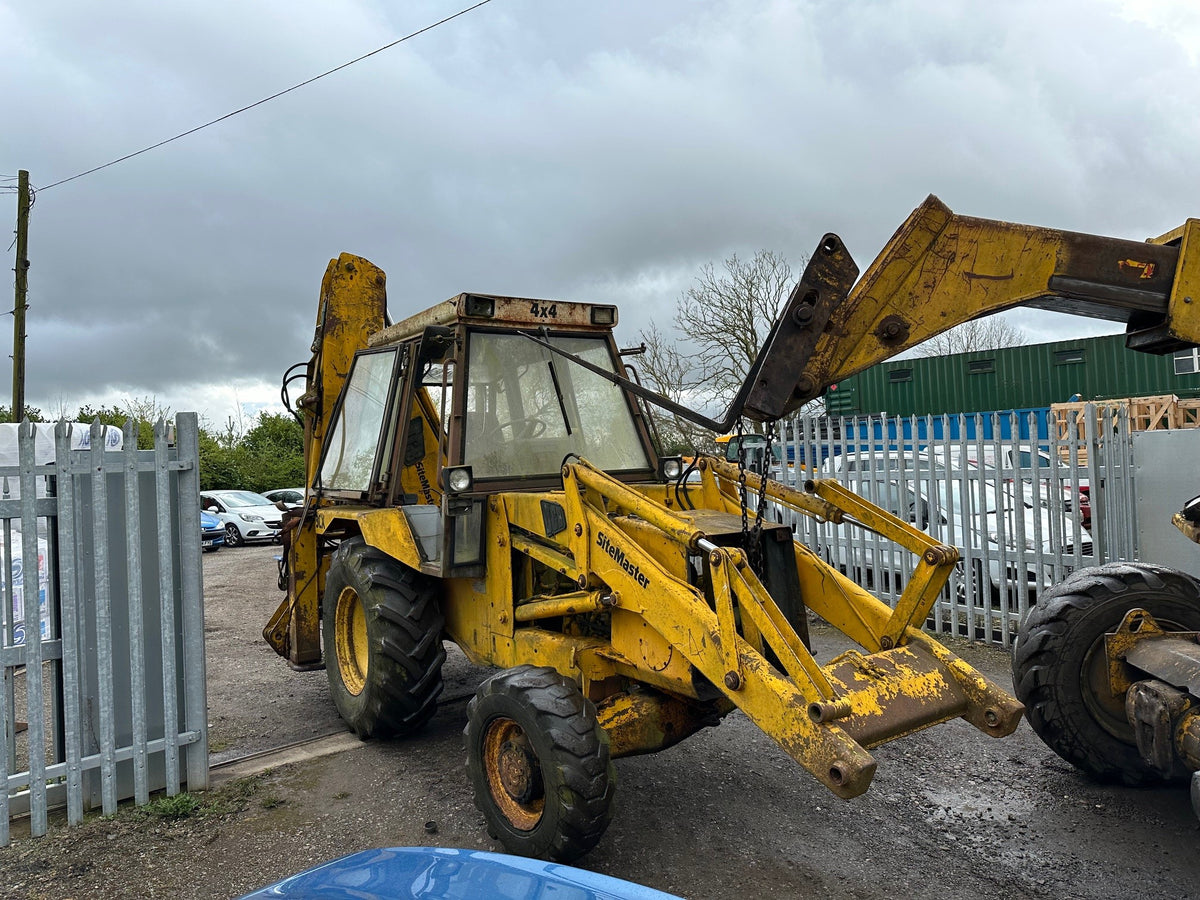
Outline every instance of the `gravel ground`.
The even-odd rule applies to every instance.
[[[842,898],[1188,898],[1200,896],[1195,860],[1200,832],[1184,789],[1131,790],[1093,786],[1047,750],[1024,724],[1013,737],[996,742],[957,721],[876,749],[879,769],[869,793],[846,803],[828,793],[737,712],[724,723],[660,754],[618,760],[618,798],[613,824],[584,866],[692,898],[783,896]],[[38,898],[91,896],[228,898],[343,853],[384,845],[436,845],[492,849],[466,780],[461,737],[466,699],[486,674],[453,650],[447,664],[445,703],[417,740],[365,743],[333,737],[342,751],[229,781],[227,772],[254,769],[253,761],[231,764],[249,754],[326,735],[345,735],[328,696],[324,672],[294,673],[266,647],[259,632],[282,595],[275,589],[274,547],[229,548],[204,557],[212,758],[225,784],[193,801],[157,802],[148,810],[125,809],[112,819],[91,818],[80,828],[55,827],[39,841],[16,834],[13,846],[0,852],[0,897]],[[1008,683],[1007,653],[955,641],[954,650],[1002,683]],[[842,648],[835,636],[818,627],[813,640],[821,657]]]

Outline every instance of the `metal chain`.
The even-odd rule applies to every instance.
[[[741,527],[744,547],[748,550],[748,539],[749,531],[747,509],[747,496],[745,466],[744,421],[740,416],[736,422],[734,438],[737,442],[737,454],[739,495],[741,518]]]
[[[747,543],[746,547],[748,560],[752,568],[761,578],[764,574],[761,547],[761,538],[763,522],[766,506],[766,491],[771,462],[773,458],[773,444],[775,437],[776,422],[772,421],[768,423],[765,435],[766,445],[763,470],[760,474],[760,484],[758,489],[755,522],[752,530],[746,533],[746,507],[744,497],[742,506],[743,530]],[[744,482],[744,472],[742,476]]]

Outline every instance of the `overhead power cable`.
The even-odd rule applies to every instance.
[[[376,49],[285,89],[176,135],[88,170],[39,188],[42,191],[70,182],[125,161],[188,136],[278,98],[389,49],[475,10],[491,2],[491,0],[482,0],[471,6],[463,9]]]

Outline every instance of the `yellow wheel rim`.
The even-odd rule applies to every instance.
[[[541,821],[545,806],[544,789],[540,764],[525,732],[515,720],[501,717],[493,720],[488,725],[483,740],[483,761],[489,789],[494,803],[515,829],[529,832]]]
[[[359,696],[365,687],[369,664],[369,652],[365,612],[360,597],[352,587],[345,587],[338,596],[335,613],[335,649],[339,675],[344,686],[350,695]]]

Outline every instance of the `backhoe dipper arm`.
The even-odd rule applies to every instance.
[[[885,360],[958,324],[1018,306],[1027,306],[1127,323],[1127,346],[1161,355],[1200,341],[1200,220],[1192,219],[1170,233],[1144,243],[956,215],[932,195],[900,227],[844,301],[833,310],[810,358],[790,361],[800,372],[788,411],[819,395],[827,386]]]
[[[956,215],[932,194],[902,225],[856,284],[857,268],[837,235],[825,234],[777,318],[746,379],[727,412],[720,418],[709,417],[572,355],[531,334],[524,336],[672,413],[718,432],[727,431],[739,417],[768,422],[788,415],[837,382],[965,322],[1022,305],[1126,323],[1128,347],[1161,355],[1200,342],[1200,219],[1191,219],[1170,233],[1145,242],[1097,236]]]

